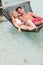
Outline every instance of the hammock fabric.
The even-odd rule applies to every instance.
[[[3,15],[14,25],[12,22],[11,18],[10,20],[10,15],[9,14],[11,10],[15,10],[16,8],[20,6],[21,7],[26,11],[24,12],[32,12],[31,5],[30,6],[30,1],[26,1],[28,2],[23,2],[23,3],[10,6],[7,7],[2,9]],[[22,30],[28,32],[29,30]],[[32,31],[29,32],[36,32],[34,30]]]

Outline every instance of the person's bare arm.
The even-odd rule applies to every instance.
[[[35,14],[35,13],[29,12],[32,16],[37,17],[41,17]]]
[[[16,22],[13,16],[12,17],[12,23],[18,28],[19,27]]]

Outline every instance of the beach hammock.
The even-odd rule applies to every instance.
[[[31,8],[30,1],[24,1],[26,2],[22,2],[10,5],[7,6],[2,8],[3,15],[14,25],[12,22],[12,21],[9,14],[11,10],[15,10],[16,8],[20,6],[21,7],[26,11],[24,12],[33,12]],[[30,31],[28,30],[22,30],[25,31]],[[33,32],[35,32],[34,29]]]

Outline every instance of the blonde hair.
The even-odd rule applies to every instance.
[[[14,10],[13,10],[11,11],[10,12],[10,17],[12,17]]]

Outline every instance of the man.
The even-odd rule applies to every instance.
[[[43,18],[42,18],[31,12],[26,13],[22,8],[23,7],[18,7],[17,9],[16,7],[16,11],[20,14],[22,15],[25,20],[28,19],[32,21],[35,25],[38,25],[43,24]]]

